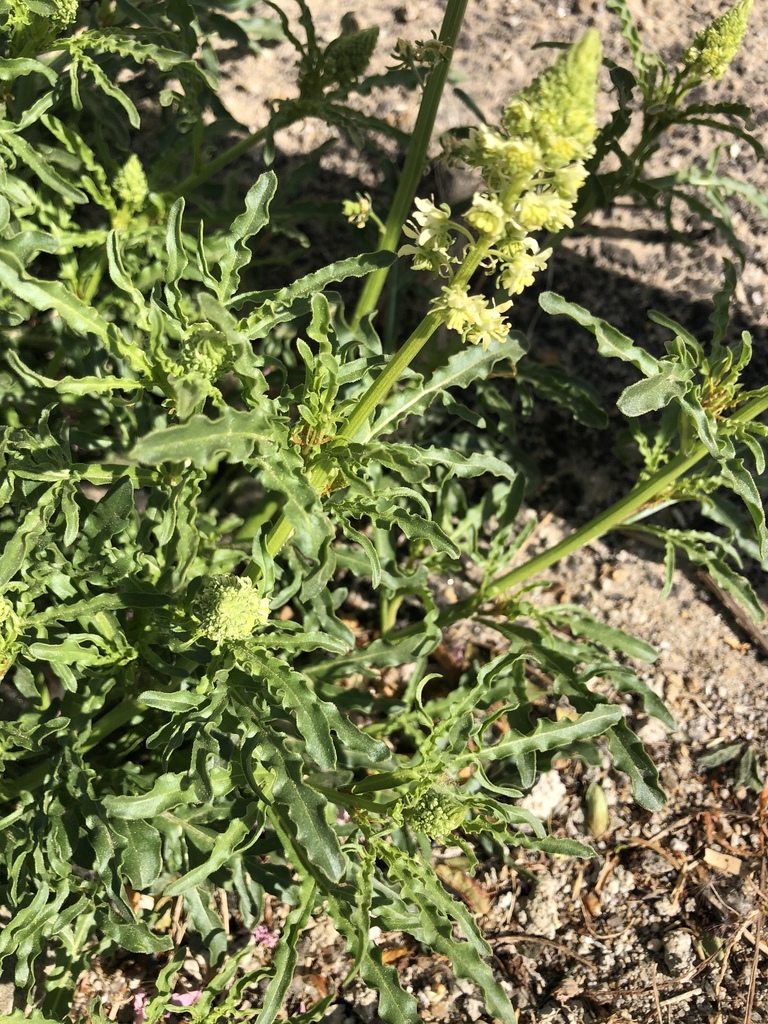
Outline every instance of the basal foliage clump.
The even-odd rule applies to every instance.
[[[743,385],[752,340],[728,343],[728,314],[737,272],[728,264],[706,344],[674,321],[654,315],[674,335],[660,358],[585,309],[548,292],[540,303],[594,333],[598,357],[627,361],[641,376],[618,400],[645,465],[635,488],[558,546],[509,569],[535,524],[520,525],[525,483],[501,423],[512,406],[488,378],[524,368],[528,340],[514,328],[514,300],[544,267],[563,234],[622,193],[667,210],[680,200],[714,223],[738,251],[725,200],[737,190],[764,210],[765,197],[708,165],[662,180],[645,177],[646,158],[670,124],[703,120],[758,147],[737,104],[684,103],[689,89],[721,74],[738,47],[751,4],[743,2],[696,37],[674,72],[644,49],[623,1],[611,0],[632,53],[633,70],[609,66],[617,112],[601,129],[593,113],[601,75],[601,40],[589,31],[488,122],[447,139],[446,157],[480,171],[484,184],[462,212],[415,193],[466,3],[449,0],[439,38],[397,44],[393,70],[368,75],[378,32],[345,19],[338,37],[321,47],[304,0],[295,19],[274,3],[275,19],[254,18],[245,4],[0,0],[4,31],[0,73],[0,319],[4,333],[0,445],[0,666],[4,712],[0,730],[0,961],[12,971],[21,997],[41,1021],[71,1020],[78,976],[97,956],[120,952],[143,958],[154,987],[137,995],[136,1012],[149,1022],[182,1004],[193,1021],[275,1020],[289,1002],[299,940],[313,915],[324,909],[347,944],[354,973],[377,991],[383,1021],[418,1022],[418,1006],[371,937],[372,929],[408,933],[478,987],[491,1016],[512,1024],[515,1010],[475,919],[432,870],[432,844],[460,845],[473,871],[478,843],[508,859],[515,848],[587,858],[590,844],[550,834],[518,801],[555,759],[601,766],[605,750],[648,810],[664,803],[655,770],[615,695],[626,693],[671,729],[672,717],[631,661],[652,662],[656,652],[574,606],[538,604],[529,596],[535,574],[596,536],[628,523],[665,544],[670,586],[676,553],[703,564],[757,617],[760,603],[734,567],[742,550],[766,558],[768,538],[756,476],[763,474],[768,388]],[[388,214],[377,217],[370,196],[339,197],[331,222],[380,229],[374,251],[288,272],[311,227],[290,211],[272,169],[277,129],[318,116],[356,140],[403,134],[359,111],[355,96],[391,84],[423,89],[419,117]],[[250,135],[222,110],[214,35],[251,48],[282,35],[296,47],[298,96],[275,103],[265,127]],[[376,332],[381,290],[397,252],[436,281],[422,321],[392,349]],[[476,616],[503,638],[505,652],[436,684],[430,658],[449,624]],[[233,949],[231,935],[260,934],[265,893],[290,906],[268,966],[246,970],[247,943]],[[440,609],[432,583],[469,560],[481,579],[473,596]],[[647,521],[654,509],[682,501],[699,503],[713,530],[673,529]],[[193,1003],[173,992],[190,945],[204,953],[210,970]],[[558,377],[543,394],[573,409],[574,383]],[[239,157],[257,145],[264,169],[244,185]],[[334,991],[291,1020],[320,1020],[337,995]],[[360,281],[362,295],[349,315],[337,290]],[[642,121],[641,141],[625,152],[623,138],[633,117]],[[89,1020],[114,1019],[115,1008],[93,1001]],[[392,691],[378,683],[394,667],[403,681]],[[727,490],[741,499],[748,521],[720,496]],[[531,666],[551,689],[530,687]]]

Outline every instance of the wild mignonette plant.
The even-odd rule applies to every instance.
[[[367,196],[344,202],[346,217],[380,227],[380,246],[269,288],[260,280],[279,182],[265,169],[232,211],[234,187],[211,188],[212,176],[259,142],[268,161],[276,128],[315,115],[348,131],[379,127],[350,106],[349,95],[374,87],[365,76],[377,33],[345,21],[337,38],[321,48],[306,3],[298,4],[302,39],[278,4],[276,25],[229,18],[211,5],[6,0],[0,135],[0,313],[6,335],[0,443],[0,658],[4,712],[0,730],[0,957],[38,1021],[61,1021],[70,1013],[78,977],[97,956],[118,951],[155,959],[154,987],[136,996],[136,1018],[159,1022],[168,1008],[183,1006],[192,1021],[275,1020],[287,1003],[303,930],[324,909],[347,944],[354,974],[377,991],[383,1021],[419,1021],[417,1005],[371,938],[372,928],[410,934],[479,988],[490,1015],[511,1024],[515,1011],[473,915],[432,869],[433,845],[458,845],[476,866],[476,838],[507,854],[517,848],[588,858],[590,845],[552,835],[518,801],[555,758],[601,764],[603,746],[648,810],[664,802],[655,771],[613,695],[628,692],[671,729],[671,715],[627,659],[655,660],[651,647],[598,621],[581,607],[539,605],[531,596],[537,573],[600,534],[629,523],[664,540],[671,580],[675,551],[702,562],[758,616],[758,600],[727,560],[736,552],[734,536],[649,525],[651,512],[675,501],[698,501],[714,520],[717,494],[733,491],[752,515],[754,548],[765,558],[768,538],[752,465],[763,474],[768,387],[747,390],[741,382],[751,343],[727,344],[728,308],[737,278],[731,265],[714,303],[711,343],[655,314],[674,336],[660,359],[585,309],[546,292],[544,310],[569,316],[595,334],[598,357],[624,359],[642,375],[619,399],[646,467],[628,495],[557,546],[509,569],[534,524],[520,525],[525,482],[478,410],[489,375],[523,360],[528,341],[512,328],[514,299],[544,266],[561,235],[587,214],[582,196],[603,182],[598,161],[627,106],[599,133],[594,112],[602,52],[598,35],[589,31],[505,106],[498,124],[469,129],[449,155],[481,173],[484,184],[463,215],[414,193],[466,3],[449,0],[440,35],[428,43],[398,43],[394,76],[424,89],[419,116],[389,214],[379,221]],[[276,105],[269,123],[208,161],[212,147],[234,127],[215,98],[219,71],[211,33],[252,44],[280,30],[297,49],[299,98]],[[632,48],[646,100],[665,88],[672,111],[690,82],[719,76],[737,48],[750,8],[743,1],[693,41],[676,76]],[[373,315],[396,251],[438,283],[423,319],[393,354],[383,349]],[[505,652],[436,687],[429,663],[447,624],[474,615],[504,638]],[[430,583],[470,559],[481,573],[473,596],[440,609]],[[190,942],[205,951],[209,975],[194,1000],[173,992]],[[274,957],[267,967],[246,968],[248,945],[232,948],[234,926],[270,937]],[[456,414],[475,426],[476,442],[413,443],[413,426],[439,440]],[[262,921],[265,893],[290,907],[278,937]],[[530,665],[551,680],[551,714],[526,682]],[[361,281],[358,306],[349,317],[333,285]],[[632,171],[612,189],[637,189],[645,154],[634,151]],[[353,621],[349,601],[373,594],[371,621]],[[292,1020],[319,1020],[337,996],[334,991]],[[393,692],[378,685],[383,670],[396,668],[404,682]],[[147,101],[163,126],[158,137],[142,127]],[[179,156],[190,174],[173,184]],[[109,1019],[96,1000],[89,1019]]]

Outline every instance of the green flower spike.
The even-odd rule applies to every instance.
[[[683,64],[692,78],[700,79],[708,76],[718,80],[722,77],[738,50],[744,37],[754,0],[740,0],[737,4],[724,14],[716,19],[705,29],[696,36],[693,43],[683,55]]]
[[[269,601],[260,596],[249,578],[220,574],[205,579],[191,611],[199,621],[202,635],[216,642],[248,639],[257,628],[266,624],[269,616]]]
[[[114,190],[121,201],[135,210],[142,208],[146,200],[149,190],[146,176],[139,158],[135,154],[131,154],[122,168],[114,179]]]
[[[544,162],[548,169],[556,170],[575,160],[586,160],[592,155],[594,138],[596,133],[595,104],[597,85],[597,71],[600,65],[602,52],[599,34],[593,29],[588,31],[548,69],[538,76],[531,85],[514,96],[503,112],[502,123],[511,137],[532,138],[540,146]]]

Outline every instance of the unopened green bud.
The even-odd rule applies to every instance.
[[[149,191],[146,177],[141,162],[135,154],[131,154],[121,170],[117,174],[114,180],[114,190],[122,202],[137,210],[143,207]]]
[[[228,341],[222,332],[207,322],[199,322],[191,325],[181,343],[179,353],[179,363],[184,371],[197,373],[212,382],[217,381],[228,367],[232,354]]]
[[[585,799],[585,821],[588,833],[594,838],[599,840],[609,828],[609,812],[605,792],[599,784],[591,783],[587,789]]]
[[[753,4],[753,0],[740,0],[737,4],[724,14],[717,18],[705,29],[696,36],[693,43],[683,54],[683,64],[692,77],[700,79],[709,76],[716,80],[721,78],[737,52],[745,35],[749,17]]]
[[[446,837],[463,823],[466,816],[466,807],[445,790],[432,788],[422,795],[411,805],[402,808],[402,820],[412,829],[432,839],[440,839]]]
[[[266,624],[269,616],[269,602],[258,593],[250,579],[226,574],[221,574],[206,578],[190,611],[199,620],[202,634],[216,642],[248,639],[257,628]]]
[[[539,75],[532,84],[513,97],[503,112],[502,122],[511,137],[531,137],[538,143],[549,170],[555,170],[574,160],[583,160],[592,155],[594,138],[596,133],[595,104],[597,85],[597,72],[600,65],[602,49],[599,34],[592,28],[556,60],[554,64]]]

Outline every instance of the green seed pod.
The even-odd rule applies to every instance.
[[[607,832],[609,824],[609,814],[606,796],[602,787],[597,783],[591,783],[587,789],[585,799],[585,820],[587,831],[593,838],[598,839]]]
[[[206,578],[191,608],[192,614],[199,620],[202,634],[215,642],[248,639],[255,629],[266,624],[269,616],[269,602],[260,596],[250,579],[231,575],[221,574]]]
[[[724,14],[717,18],[705,29],[696,36],[693,43],[683,54],[683,65],[693,78],[699,79],[709,76],[716,80],[721,78],[737,52],[745,35],[748,21],[754,0],[740,0],[737,4]]]

